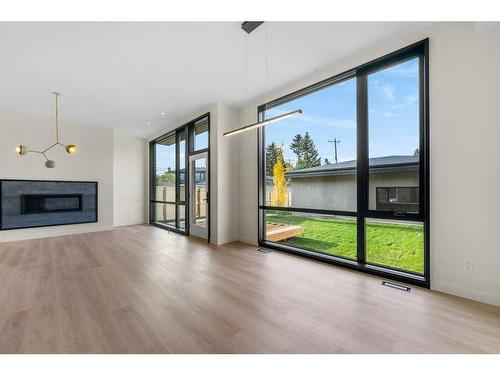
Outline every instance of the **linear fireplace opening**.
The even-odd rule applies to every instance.
[[[54,213],[52,212],[82,211],[82,194],[21,194],[21,214]]]

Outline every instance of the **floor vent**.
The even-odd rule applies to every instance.
[[[382,281],[382,285],[388,287],[399,290],[407,292],[411,292],[411,288],[400,284],[384,281]]]
[[[271,250],[263,248],[258,248],[258,251],[264,253],[270,253],[271,251]]]

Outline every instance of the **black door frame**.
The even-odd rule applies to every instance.
[[[211,171],[210,144],[211,137],[210,128],[210,111],[158,137],[149,142],[149,224],[166,230],[189,236],[190,210],[190,175],[189,156],[204,152],[208,153],[208,167],[209,172],[208,177],[209,191],[210,193],[210,169]],[[156,164],[155,144],[171,136],[175,136],[176,154],[176,197],[175,202],[164,201],[160,201],[153,199],[155,186]],[[160,203],[175,204],[176,226],[163,225],[154,221],[154,203]],[[208,127],[208,143],[207,148],[194,151],[194,127],[195,123],[207,117]],[[185,166],[184,170],[185,186],[185,201],[180,201],[180,160],[179,137],[184,131],[185,139],[185,158],[184,162]],[[211,224],[211,201],[209,193],[207,199],[208,233],[208,242],[210,242]],[[180,216],[179,213],[179,206],[184,206],[185,219],[185,229],[179,229]]]
[[[425,39],[372,61],[267,103],[258,106],[259,121],[263,119],[265,110],[272,108],[284,103],[348,79],[356,77],[357,96],[357,211],[315,210],[296,208],[270,207],[265,205],[265,161],[264,128],[259,128],[257,140],[258,144],[258,240],[259,246],[285,251],[371,274],[425,287],[430,287],[429,188],[429,52],[429,40]],[[419,165],[420,209],[418,213],[407,213],[403,216],[399,213],[372,210],[368,210],[368,112],[367,79],[369,74],[419,56],[419,69],[420,89],[419,93],[420,113],[419,126],[420,144]],[[265,209],[318,213],[333,215],[351,216],[357,218],[357,260],[348,259],[287,246],[265,240]],[[417,274],[385,266],[366,263],[365,219],[376,218],[422,222],[424,230],[424,275]]]

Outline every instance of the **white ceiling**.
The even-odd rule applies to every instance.
[[[121,128],[133,134],[146,137],[204,107],[218,101],[231,105],[241,105],[246,99],[265,93],[265,26],[261,26],[248,37],[248,96],[245,95],[245,34],[240,28],[240,22],[213,22],[117,23],[0,23],[0,43],[2,54],[0,61],[0,109],[45,116],[53,116],[53,100],[51,92],[55,90],[62,92],[61,105],[61,119],[88,124]],[[343,58],[425,27],[426,23],[348,23],[268,22],[268,89],[284,85]]]

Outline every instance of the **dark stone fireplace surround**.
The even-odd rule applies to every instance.
[[[98,222],[98,183],[94,181],[60,181],[38,180],[14,180],[0,179],[0,230],[28,228]]]

